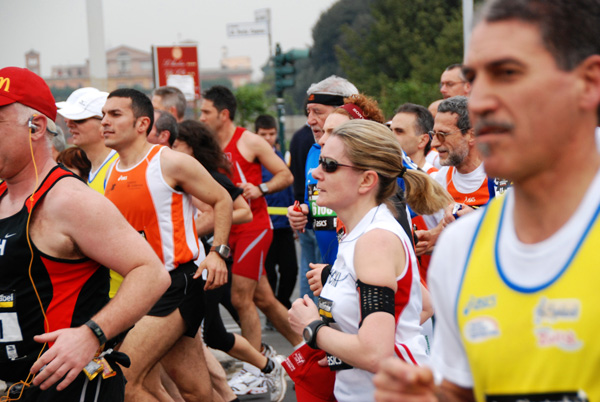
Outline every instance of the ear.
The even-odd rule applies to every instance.
[[[418,149],[424,149],[429,141],[429,135],[427,134],[421,134],[420,137],[418,145]]]
[[[45,135],[47,128],[47,118],[39,114],[35,114],[28,120],[27,125],[28,132],[31,134],[32,138],[41,138]],[[29,123],[30,121],[34,126],[35,124],[35,128],[30,128]]]
[[[468,135],[468,143],[470,147],[474,147],[476,144],[476,142],[474,133],[474,129],[472,126],[465,134],[467,137]]]
[[[590,110],[596,113],[600,104],[600,55],[592,55],[583,61],[578,67],[583,84],[582,95],[580,99],[580,106],[585,110]]]
[[[177,116],[178,116],[176,107],[175,106],[171,106],[170,108],[169,106],[169,112],[172,116],[176,118],[176,120],[178,119]]]
[[[365,194],[369,192],[378,185],[379,179],[378,174],[374,171],[370,170],[362,173],[361,177],[361,181],[359,187],[359,194]]]
[[[224,121],[231,120],[230,117],[230,113],[228,109],[223,109],[219,114],[220,119]]]
[[[162,143],[168,144],[168,140],[170,135],[170,132],[166,130],[164,130],[160,132],[158,136],[159,142],[159,143],[163,144]]]
[[[138,118],[137,117],[136,125],[136,129],[138,132],[142,132],[146,137],[147,133],[147,132],[150,125],[150,118],[146,116],[142,116]]]

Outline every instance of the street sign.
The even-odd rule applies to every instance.
[[[179,45],[177,46],[152,46],[154,77],[154,83],[155,87],[166,86],[174,86],[181,90],[189,101],[200,99],[200,83],[198,54],[196,45]]]
[[[247,36],[268,35],[268,25],[266,21],[259,21],[257,22],[231,23],[226,25],[227,33],[228,37]]]

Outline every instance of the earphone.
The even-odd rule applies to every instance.
[[[35,115],[34,115],[30,117],[28,121],[28,126],[30,130],[30,134],[32,134],[38,130],[38,126],[33,123],[33,119],[37,116]]]

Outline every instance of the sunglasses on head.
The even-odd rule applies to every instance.
[[[325,157],[320,157],[319,159],[319,163],[324,171],[328,173],[332,173],[336,171],[339,167],[347,167],[359,170],[364,170],[355,166],[347,165],[339,163],[333,159]]]

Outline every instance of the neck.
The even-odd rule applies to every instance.
[[[378,206],[373,197],[361,197],[359,200],[346,208],[336,211],[336,213],[343,223],[347,229],[347,233],[350,233],[373,207]]]
[[[233,137],[236,127],[231,121],[226,122],[228,123],[223,124],[217,133],[217,137],[220,145],[223,150]]]
[[[138,137],[138,140],[130,144],[125,147],[117,149],[117,151],[119,154],[119,167],[125,169],[132,167],[139,163],[146,155],[153,145],[146,141],[145,137]]]
[[[26,199],[33,193],[53,167],[56,166],[56,162],[49,155],[42,155],[37,151],[35,155],[37,165],[30,163],[26,166],[16,175],[6,180],[7,187],[7,191],[4,197],[0,198],[0,218],[2,218],[13,215],[21,209]]]
[[[482,160],[481,156],[479,152],[476,148],[472,147],[469,151],[467,156],[460,164],[456,166],[457,171],[462,174],[467,174],[472,172],[478,168],[482,164]]]
[[[544,170],[539,174],[527,179],[513,183],[515,200],[514,217],[515,230],[518,238],[523,242],[529,244],[537,243],[550,237],[566,224],[576,211],[600,168],[600,156],[594,148],[587,156],[575,160],[571,157],[569,162],[553,161],[554,168]]]
[[[87,156],[91,163],[91,171],[94,172],[98,170],[102,165],[105,160],[111,151],[111,149],[107,147],[102,143],[97,143],[84,146],[86,147],[81,147],[85,152]]]
[[[422,150],[418,150],[415,154],[409,156],[414,163],[420,168],[423,168],[426,162],[426,160],[425,155],[424,155]]]

